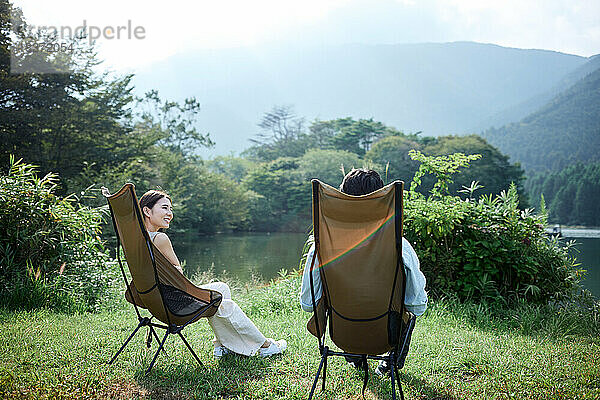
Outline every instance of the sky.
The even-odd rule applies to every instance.
[[[97,42],[99,55],[107,68],[122,72],[134,72],[138,69],[178,53],[190,52],[196,49],[221,48],[275,44],[330,45],[351,43],[378,44],[471,41],[518,48],[551,50],[588,57],[600,53],[600,0],[594,0],[296,0],[219,0],[201,1],[105,0],[97,3],[78,0],[13,0],[14,4],[22,9],[28,22],[36,26],[77,27],[83,24],[106,31],[111,39],[100,37]],[[117,31],[122,37],[115,38]],[[137,37],[133,35],[137,26]]]

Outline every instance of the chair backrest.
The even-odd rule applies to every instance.
[[[112,195],[107,190],[103,192],[108,201],[118,239],[122,245],[132,279],[132,285],[128,285],[133,292],[128,300],[148,309],[157,319],[168,324],[182,325],[188,322],[202,304],[208,305],[214,303],[202,316],[212,316],[220,303],[220,293],[209,290],[198,288],[176,269],[152,243],[143,223],[143,218],[135,192],[134,184],[128,183],[116,193]]]
[[[403,182],[397,181],[367,195],[353,196],[345,194],[326,184],[313,179],[313,222],[316,249],[320,263],[320,274],[323,284],[324,299],[329,321],[329,334],[334,343],[345,352],[375,355],[391,350],[398,345],[404,311],[404,270],[401,259],[403,208],[402,204]]]

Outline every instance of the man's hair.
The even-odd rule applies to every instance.
[[[383,182],[379,174],[374,170],[359,168],[361,169],[352,169],[344,178],[340,186],[340,191],[346,194],[357,196],[361,195],[365,195],[377,190],[384,186]]]
[[[171,200],[170,196],[166,192],[158,190],[150,190],[143,194],[139,201],[140,208],[143,212],[144,207],[148,207],[148,208],[152,209],[157,202],[161,199],[166,197],[170,202]]]

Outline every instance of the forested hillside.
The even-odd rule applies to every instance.
[[[492,127],[501,127],[510,123],[519,121],[531,114],[537,111],[561,93],[566,90],[591,73],[600,68],[600,54],[589,58],[587,62],[566,75],[555,85],[544,93],[538,94],[498,112],[488,118],[481,121],[473,130],[478,132]]]
[[[600,70],[599,68],[556,97],[543,108],[520,121],[497,129],[492,128],[484,132],[483,136],[505,153],[511,156],[512,160],[520,162],[528,173],[533,173],[547,171],[558,171],[577,162],[590,162],[600,160]]]
[[[568,224],[580,224],[590,226],[600,226],[600,162],[586,164],[578,163],[550,175],[542,174],[537,175],[527,181],[526,186],[531,196],[531,201],[534,206],[539,207],[542,194],[549,212],[549,222]]]

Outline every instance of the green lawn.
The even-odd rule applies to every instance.
[[[173,336],[167,340],[168,357],[161,354],[150,375],[143,376],[153,354],[145,345],[145,331],[137,336],[111,367],[107,362],[137,323],[132,309],[120,300],[104,311],[94,314],[66,315],[44,310],[28,312],[0,311],[0,398],[205,398],[301,399],[307,397],[319,360],[317,341],[304,330],[308,315],[302,312],[297,304],[298,276],[261,288],[237,289],[235,295],[241,306],[267,336],[288,339],[288,350],[284,355],[269,359],[227,356],[218,361],[212,358],[211,330],[204,320],[183,331],[205,365],[200,368],[179,339]],[[548,307],[519,306],[494,311],[487,306],[438,300],[417,322],[410,354],[401,376],[407,399],[600,399],[600,326],[597,311],[557,312]],[[317,392],[317,399],[361,398],[362,375],[336,356],[329,363],[326,392]],[[383,379],[372,374],[364,396],[368,399],[391,398],[389,379]]]

